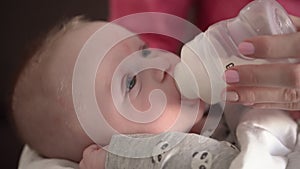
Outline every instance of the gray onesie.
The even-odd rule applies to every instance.
[[[199,135],[175,132],[168,132],[157,135],[144,134],[126,135],[114,135],[108,147],[108,152],[106,160],[106,169],[178,169],[228,169],[233,159],[238,155],[239,151],[238,149],[229,143],[224,141],[219,141]]]

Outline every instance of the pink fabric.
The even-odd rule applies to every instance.
[[[135,13],[144,12],[161,12],[170,14],[178,16],[183,18],[187,18],[188,12],[192,4],[190,0],[110,0],[110,20],[114,20],[120,17],[131,14]],[[140,37],[147,42],[150,47],[159,48],[174,52],[176,53],[180,45],[177,41],[173,39],[168,37],[155,34],[147,34]],[[165,25],[163,20],[156,18],[153,22],[153,26],[159,27],[159,29],[167,29]]]
[[[131,14],[135,13],[144,12],[162,12],[175,15],[187,19],[189,16],[189,12],[191,8],[195,8],[195,23],[202,31],[206,30],[208,26],[218,21],[230,18],[235,17],[238,13],[245,5],[252,0],[184,0],[110,0],[110,20],[114,20],[120,17]],[[176,52],[180,44],[173,39],[163,36],[157,35],[150,34],[152,35],[143,35],[142,38],[148,43],[150,47],[156,47]],[[300,16],[300,0],[278,0],[279,3],[291,14],[298,16]],[[164,28],[163,21],[153,20],[153,26],[159,26],[160,30]]]
[[[277,0],[287,11],[290,14],[295,16],[299,16],[300,18],[300,0]]]
[[[252,0],[229,0],[231,1],[225,0],[198,0],[197,3],[198,1],[197,8],[198,6],[197,15],[197,20],[196,24],[201,30],[205,30],[212,24],[222,20],[232,18],[238,15],[239,11],[247,4]]]

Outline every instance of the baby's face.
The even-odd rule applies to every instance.
[[[200,104],[200,100],[190,100],[182,99],[172,76],[174,67],[179,60],[177,56],[167,52],[147,49],[146,43],[136,36],[133,36],[122,41],[114,46],[107,54],[99,65],[97,70],[95,82],[95,93],[99,108],[105,119],[112,128],[120,133],[156,133],[171,130],[188,131],[195,123],[201,119],[204,107],[203,103]],[[86,41],[91,35],[94,32],[104,24],[102,23],[90,23],[67,34],[60,41],[57,46],[57,50],[53,53],[53,58],[47,58],[50,60],[45,63],[45,67],[49,76],[55,81],[54,85],[61,93],[57,97],[60,104],[65,105],[69,110],[73,109],[71,87],[73,69],[77,58],[81,49]],[[104,42],[107,38],[119,36],[118,32],[111,32],[107,37],[103,37]],[[197,106],[196,116],[191,116],[189,111]],[[186,108],[181,111],[182,106],[183,101]],[[137,111],[127,114],[125,113],[129,110]],[[154,95],[158,91],[160,95]],[[155,109],[155,106],[161,108]],[[95,127],[99,126],[95,123]],[[134,118],[135,116],[140,118]]]
[[[185,105],[190,108],[198,105],[199,109],[200,100],[182,100],[179,92],[172,76],[175,65],[181,60],[175,55],[168,52],[152,49],[148,49],[145,43],[139,37],[135,36],[124,40],[113,47],[99,66],[96,78],[96,94],[101,111],[109,125],[114,128],[117,132],[124,133],[156,133],[171,130],[178,130],[186,132],[191,128],[196,120],[197,116],[193,116],[191,112],[184,112],[185,110],[180,111],[181,107],[181,102],[183,101]],[[202,115],[203,109],[198,111],[198,120]],[[163,95],[154,95],[155,91]],[[183,120],[179,123],[175,124],[177,120]],[[179,119],[180,114],[184,117]]]

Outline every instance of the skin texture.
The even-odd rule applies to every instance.
[[[233,79],[238,79],[231,83],[228,79],[230,79],[228,71],[224,74],[227,76],[227,83],[231,85],[227,89],[228,92],[237,92],[238,98],[234,103],[240,103],[257,108],[270,108],[297,111],[297,112],[292,113],[294,117],[299,117],[300,103],[300,70],[299,63],[289,63],[285,64],[254,65],[242,65],[236,66],[229,70],[230,71],[235,71],[236,77]],[[299,32],[284,35],[264,36],[260,36],[244,40],[249,44],[253,45],[254,51],[246,55],[249,57],[270,59],[268,58],[277,59],[281,59],[294,58],[299,59],[300,47],[300,18],[298,17],[290,16]]]
[[[53,158],[61,158],[79,162],[82,157],[82,153],[84,149],[94,143],[83,130],[78,120],[74,110],[72,98],[72,76],[75,63],[81,49],[88,38],[98,29],[105,25],[105,22],[87,22],[79,25],[63,34],[46,47],[47,52],[42,56],[32,58],[20,76],[15,89],[13,105],[14,115],[17,127],[21,136],[27,144],[37,151],[42,156]],[[148,109],[150,105],[148,98],[150,92],[154,89],[159,89],[165,94],[167,101],[164,109],[160,116],[154,120],[148,123],[137,123],[129,120],[120,115],[113,103],[110,85],[113,73],[115,69],[126,56],[141,49],[146,44],[135,36],[127,39],[114,46],[107,55],[99,66],[96,76],[95,83],[95,92],[98,104],[106,120],[112,128],[121,133],[156,133],[166,131],[171,128],[179,114],[181,103],[181,98],[174,80],[168,73],[171,73],[176,63],[173,59],[165,58],[166,53],[158,53],[157,58],[160,58],[167,63],[167,69],[163,71],[155,69],[148,69],[138,73],[136,76],[136,82],[132,89],[127,93],[132,104],[137,110],[144,111]],[[193,122],[197,123],[201,119],[204,109],[204,104],[201,103],[198,112],[198,116]],[[117,32],[112,32],[102,39],[105,40],[113,36],[120,36]],[[185,128],[191,128],[195,123],[184,124]],[[200,103],[200,100],[191,100],[190,104]],[[143,87],[138,89],[139,84]],[[145,64],[147,61],[147,57],[145,57]],[[187,114],[190,112],[182,112]]]

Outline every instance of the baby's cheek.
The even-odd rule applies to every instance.
[[[180,106],[176,105],[168,104],[167,103],[163,113],[162,114],[156,121],[157,124],[155,126],[159,128],[161,132],[165,131],[169,131],[175,124],[179,117],[180,110]]]
[[[144,92],[140,92],[137,96],[135,93],[131,92],[129,95],[130,102],[129,100],[128,104],[131,104],[127,106],[130,106],[141,112],[144,112],[150,109],[151,105],[149,99],[149,93]]]

